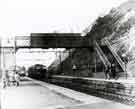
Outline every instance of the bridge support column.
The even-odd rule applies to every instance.
[[[5,76],[5,73],[8,68],[12,66],[15,66],[16,62],[15,63],[16,59],[14,48],[3,48],[5,47],[1,48],[1,68],[2,76]]]

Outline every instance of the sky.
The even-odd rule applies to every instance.
[[[81,32],[87,27],[99,16],[104,14],[111,10],[111,8],[119,6],[119,5],[128,0],[0,0],[0,37],[6,37],[23,36],[27,36],[31,34],[29,33],[34,33],[55,32]]]
[[[65,50],[66,49],[53,49],[49,48],[51,49],[22,49],[18,50],[18,52],[16,54],[16,65],[21,66],[25,66],[27,68],[35,64],[42,64],[47,66],[45,67],[49,67],[52,63],[53,62],[60,57],[60,53],[55,51],[61,51],[61,52]]]
[[[7,38],[18,36],[29,36],[31,32],[32,33],[36,33],[57,32],[69,32],[82,33],[82,31],[94,22],[97,17],[103,15],[108,12],[114,7],[114,8],[119,6],[119,5],[128,0],[0,0],[0,38]],[[37,62],[43,64],[48,65],[55,60],[55,52],[47,53],[33,53],[35,54],[28,53],[24,53],[21,49],[19,53],[18,51],[16,57],[17,62],[15,62],[19,65],[31,65],[37,63]],[[38,58],[40,57],[45,57],[43,58]]]

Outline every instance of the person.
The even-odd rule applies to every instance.
[[[2,88],[5,88],[6,86],[7,81],[5,77],[2,77]]]
[[[19,85],[20,78],[18,72],[15,72],[15,80],[17,84],[18,87]]]
[[[73,72],[76,76],[76,68],[77,70],[75,63],[72,67]]]
[[[111,71],[113,79],[116,79],[116,74],[115,65],[113,63],[111,66]]]
[[[8,73],[6,69],[5,71],[2,72],[4,72],[2,76],[2,88],[6,88],[7,84],[8,77],[7,74],[8,76],[7,72]]]
[[[110,79],[110,66],[108,65],[106,66],[105,67],[105,79]]]

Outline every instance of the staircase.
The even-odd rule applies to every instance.
[[[107,67],[109,65],[110,67],[111,64],[106,56],[102,50],[97,42],[95,40],[95,49],[100,58],[105,66]]]
[[[107,38],[105,38],[102,40],[103,42],[109,49],[113,55],[114,57],[117,61],[121,67],[124,72],[125,70],[125,64],[124,63],[118,54],[115,52]]]

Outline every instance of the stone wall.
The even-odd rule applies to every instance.
[[[134,104],[135,102],[135,83],[127,80],[109,80],[100,79],[88,78],[83,78],[67,76],[53,76],[51,80],[50,81],[51,83],[59,85],[65,87],[73,89],[79,91],[96,96],[105,98],[109,99],[128,104]]]

